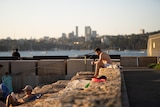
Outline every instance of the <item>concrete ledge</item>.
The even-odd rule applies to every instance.
[[[29,75],[31,76],[27,75],[22,75],[24,76],[20,75],[15,75],[17,76],[12,76],[13,89],[15,93],[16,92],[21,91],[21,89],[25,87],[25,85],[29,84],[30,85],[34,87],[36,86],[43,85],[56,82],[56,81],[60,80],[69,79],[69,77],[64,76],[50,75],[42,75],[44,76],[40,75],[42,76]]]
[[[157,57],[138,57],[139,63],[139,67],[146,67],[150,64],[153,63],[157,63]]]
[[[12,61],[10,62],[11,64],[11,74],[14,75],[35,75],[36,67],[36,61],[34,60],[30,61],[32,60],[29,61],[17,60],[16,61]]]
[[[121,66],[126,67],[146,67],[150,64],[153,63],[157,63],[158,61],[157,62],[157,57],[153,57],[155,56],[151,57],[147,56],[145,57],[139,56],[141,57],[121,57],[120,64]]]
[[[0,64],[4,66],[3,67],[1,70],[0,75],[4,75],[6,73],[4,72],[9,72],[10,70],[10,63],[7,61],[0,61]]]
[[[68,60],[67,61],[67,75],[71,75],[72,76],[76,75],[77,72],[84,71],[92,71],[92,68],[91,61],[94,61],[91,59],[70,59]]]
[[[138,58],[136,57],[121,57],[120,64],[121,66],[126,67],[137,67],[138,65]]]
[[[60,76],[65,75],[66,75],[66,62],[63,60],[40,60],[40,62],[39,60],[37,64],[38,72],[37,74],[40,75],[62,75]]]

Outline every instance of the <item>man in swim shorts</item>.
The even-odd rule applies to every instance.
[[[100,48],[96,48],[95,51],[96,55],[100,56],[98,57],[100,58],[96,61],[91,62],[91,64],[92,64],[96,65],[95,70],[94,76],[97,77],[99,73],[99,69],[101,68],[105,68],[110,65],[112,64],[111,58],[110,57],[107,53],[103,52],[102,52]]]

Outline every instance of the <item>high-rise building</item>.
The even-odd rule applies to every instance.
[[[92,31],[92,36],[94,39],[97,35],[97,32],[96,31]]]
[[[85,26],[85,41],[90,41],[91,39],[91,35],[92,31],[90,26]]]
[[[76,35],[74,36],[78,37],[78,26],[76,26]]]

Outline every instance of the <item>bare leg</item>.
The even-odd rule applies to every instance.
[[[105,66],[104,65],[102,62],[98,61],[96,64],[95,72],[94,76],[97,77],[99,73],[99,69]]]
[[[14,106],[18,105],[18,102],[14,100],[13,99],[11,95],[8,95],[6,99],[6,107],[10,107],[10,105]]]
[[[13,99],[11,95],[8,95],[6,99],[6,107],[11,107],[9,106],[13,103],[12,102]]]

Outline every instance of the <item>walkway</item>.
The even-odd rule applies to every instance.
[[[132,69],[133,70],[129,69],[131,70],[126,71],[128,70],[123,71],[124,73],[124,77],[126,84],[127,91],[130,105],[130,107],[160,107],[160,71],[148,70],[139,69],[141,70],[134,69],[136,70]]]

